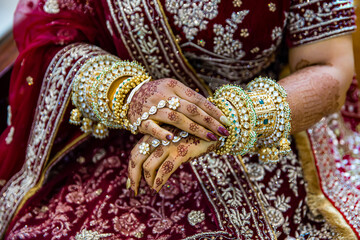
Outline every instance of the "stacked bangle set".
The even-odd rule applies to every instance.
[[[290,152],[290,143],[288,139],[291,128],[290,122],[291,116],[289,105],[286,100],[287,96],[284,88],[271,79],[263,77],[258,77],[247,85],[246,91],[239,86],[229,85],[223,86],[216,91],[214,97],[209,99],[217,105],[231,121],[232,125],[229,130],[230,136],[226,138],[222,138],[220,146],[215,153],[222,154],[243,155],[250,152],[257,153],[262,161],[267,162],[278,162],[280,153],[284,155]]]
[[[290,143],[288,139],[291,127],[290,122],[290,108],[286,100],[287,94],[281,86],[271,79],[263,77],[258,77],[247,85],[246,90],[234,85],[224,85],[215,92],[214,97],[209,98],[225,115],[232,122],[228,129],[230,136],[219,138],[220,144],[215,153],[220,154],[243,155],[250,152],[257,153],[263,162],[277,162],[280,154],[287,154],[290,150]],[[82,66],[74,80],[73,87],[72,102],[76,108],[71,111],[70,123],[80,125],[83,132],[91,132],[95,137],[102,138],[108,136],[108,128],[126,129],[136,134],[141,123],[156,113],[158,109],[166,107],[176,110],[180,105],[178,97],[174,97],[168,101],[162,100],[156,106],[152,106],[149,111],[144,113],[132,124],[127,118],[127,114],[132,97],[141,86],[151,80],[144,68],[136,62],[121,61],[117,58],[107,55],[94,57]],[[117,87],[112,101],[109,100],[109,90],[116,81],[122,81]],[[154,139],[151,144],[154,148],[161,144],[167,145],[171,142]],[[178,136],[174,136],[173,143],[188,136],[188,132],[183,132]],[[142,154],[147,154],[150,144],[142,144],[141,149]]]

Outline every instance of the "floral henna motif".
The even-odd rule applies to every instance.
[[[187,111],[192,114],[195,115],[199,114],[197,106],[195,104],[191,104],[187,106]]]
[[[144,177],[146,178],[150,178],[151,176],[150,172],[148,170],[144,170]]]
[[[162,146],[159,146],[154,152],[154,157],[159,158],[164,154],[164,150]]]
[[[172,79],[167,83],[167,85],[168,87],[173,88],[176,86],[177,86],[178,82],[176,80]]]
[[[185,92],[186,96],[191,97],[195,96],[196,94],[196,92],[188,88],[187,88]]]
[[[182,157],[186,156],[188,152],[188,146],[184,145],[185,144],[181,144],[177,146],[177,156],[181,156]]]
[[[190,123],[189,128],[192,132],[196,132],[197,131],[199,127],[198,124],[194,123]]]
[[[191,136],[187,137],[185,141],[187,142],[185,143],[189,143],[194,145],[198,145],[200,143],[200,139],[199,138],[192,135],[189,135]]]
[[[213,111],[215,107],[215,105],[211,102],[207,100],[205,102],[205,106],[208,110]]]
[[[163,183],[163,179],[159,178],[157,178],[155,182],[156,186],[157,187],[158,187]]]
[[[204,121],[209,124],[211,124],[213,122],[213,118],[209,117],[211,116],[206,116],[205,118],[204,116]]]
[[[168,115],[168,119],[173,122],[175,122],[179,120],[179,115],[175,112],[170,112]]]
[[[167,161],[163,164],[162,169],[164,174],[166,174],[171,173],[174,167],[174,163],[169,161]]]

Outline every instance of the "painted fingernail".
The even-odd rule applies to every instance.
[[[173,140],[173,136],[169,134],[169,135],[166,136],[166,139],[171,140]]]
[[[227,129],[222,126],[220,126],[218,127],[218,131],[221,135],[225,136],[229,136],[229,133]]]
[[[208,132],[210,133],[207,133],[207,137],[211,140],[213,141],[217,141],[218,140],[216,136],[212,133]]]
[[[230,120],[226,117],[225,116],[221,116],[220,119],[221,123],[222,123],[227,126],[230,126],[231,124]]]
[[[126,189],[130,189],[131,185],[131,181],[130,178],[127,178],[126,185]]]

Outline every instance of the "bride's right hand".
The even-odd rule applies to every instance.
[[[203,96],[176,80],[168,79],[161,79],[149,82],[143,85],[136,93],[132,99],[129,107],[128,118],[132,124],[136,122],[138,118],[142,116],[144,112],[148,112],[152,106],[157,106],[160,101],[164,99],[167,103],[165,107],[157,110],[156,114],[150,115],[147,120],[143,121],[138,128],[141,133],[148,134],[160,140],[173,140],[173,134],[169,131],[161,127],[161,123],[171,125],[207,141],[217,141],[216,135],[221,136],[228,136],[228,132],[222,124],[229,124],[229,121],[220,110]],[[179,99],[179,107],[170,110],[168,101],[174,97]]]

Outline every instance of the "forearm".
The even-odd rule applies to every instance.
[[[320,65],[316,66],[310,66],[297,71],[291,75],[283,79],[279,82],[285,89],[288,94],[288,101],[290,106],[292,119],[291,121],[292,127],[292,133],[295,133],[307,129],[317,122],[323,117],[332,113],[340,109],[344,102],[347,90],[351,81],[352,76],[334,66],[326,65]]]
[[[354,61],[351,34],[339,37],[290,49],[289,58],[289,63],[292,74],[278,82],[285,88],[288,95],[287,99],[290,106],[292,119],[291,123],[292,127],[292,133],[294,133],[307,129],[317,122],[323,117],[339,110],[344,103],[347,90],[352,80],[354,73]]]

